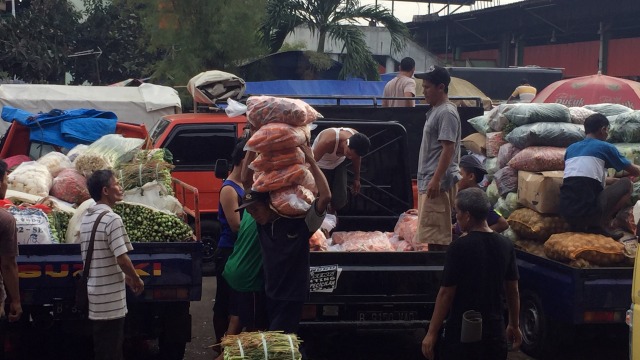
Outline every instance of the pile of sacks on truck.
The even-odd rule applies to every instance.
[[[59,152],[50,152],[34,160],[27,156],[19,155],[5,159],[9,169],[7,194],[1,205],[15,216],[19,244],[45,244],[74,243],[78,241],[80,221],[87,209],[96,202],[90,198],[86,180],[95,170],[112,169],[125,191],[124,201],[116,205],[113,210],[122,217],[126,229],[132,242],[164,242],[193,240],[192,228],[181,219],[184,215],[181,204],[173,195],[171,175],[172,159],[170,152],[164,149],[143,150],[144,139],[128,138],[113,133],[102,137],[90,145],[77,145],[66,154]]]
[[[464,147],[484,162],[488,174],[484,180],[487,194],[496,211],[506,219],[510,227],[505,233],[520,248],[529,252],[578,267],[603,266],[628,266],[635,255],[636,227],[639,211],[632,206],[637,202],[640,194],[640,183],[635,184],[631,204],[617,214],[612,226],[625,232],[625,236],[619,241],[600,235],[570,232],[570,227],[558,213],[560,187],[563,181],[564,159],[565,151],[568,146],[585,138],[584,121],[588,116],[597,112],[607,116],[611,124],[609,141],[617,147],[621,153],[636,165],[640,165],[640,112],[618,104],[600,104],[569,108],[561,104],[502,104],[484,115],[468,120],[477,132],[462,140]],[[626,176],[624,173],[609,173],[613,176]]]

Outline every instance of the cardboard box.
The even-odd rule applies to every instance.
[[[518,202],[522,205],[543,214],[558,214],[560,199],[560,187],[563,181],[563,171],[549,171],[538,173],[523,171],[519,171],[518,178]]]

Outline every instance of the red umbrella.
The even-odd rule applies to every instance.
[[[571,107],[591,104],[610,103],[621,104],[634,109],[640,109],[640,84],[639,82],[598,74],[594,75],[561,80],[551,84],[537,94],[533,101],[535,103],[559,103]]]

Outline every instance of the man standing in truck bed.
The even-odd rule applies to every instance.
[[[451,223],[452,202],[455,197],[455,186],[459,176],[458,160],[460,152],[461,130],[460,118],[455,105],[448,100],[448,88],[450,81],[450,74],[444,67],[433,66],[428,72],[414,75],[423,80],[423,87],[425,100],[431,107],[427,113],[420,150],[417,176],[418,186],[418,210],[419,214],[417,234],[414,243],[419,251],[424,244],[428,244],[430,250],[445,250],[452,240]]]
[[[413,74],[415,70],[415,61],[410,57],[406,57],[401,60],[399,73],[395,78],[391,80],[384,86],[383,97],[414,97],[416,93],[416,84],[413,78]],[[392,99],[386,99],[382,100],[382,107],[415,107],[415,100],[411,99],[400,99],[396,100]]]

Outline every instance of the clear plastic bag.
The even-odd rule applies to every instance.
[[[51,195],[64,201],[74,204],[80,204],[90,198],[90,195],[87,187],[86,178],[74,169],[71,168],[62,170],[53,180],[53,183],[50,192]]]
[[[47,167],[46,166],[35,161],[21,163],[12,173],[8,175],[8,189],[22,192],[43,197],[48,195],[51,188],[53,179]]]
[[[303,100],[268,96],[252,96],[247,99],[247,119],[254,127],[259,128],[264,125],[271,123],[283,123],[295,126],[306,125],[323,116]]]
[[[177,215],[182,215],[184,212],[182,204],[166,190],[165,186],[155,181],[147,183],[141,187],[132,189],[125,191],[123,201],[133,203],[142,204],[161,211]]]
[[[349,232],[334,232],[332,236],[333,242],[335,244],[342,244],[342,251],[353,252],[370,252],[391,251],[395,251],[390,242],[388,234],[378,231],[371,232],[355,231]]]
[[[544,122],[551,123],[549,122],[571,123],[571,118],[569,110],[565,105],[553,103],[545,104],[536,104],[521,104],[505,113],[505,115],[510,122],[515,125],[518,126],[535,123]]]
[[[613,116],[619,115],[628,112],[632,111],[634,110],[623,105],[617,104],[605,103],[600,104],[596,104],[584,105],[583,108],[596,112],[608,117]]]
[[[139,150],[144,143],[144,139],[134,138],[126,138],[118,134],[110,134],[102,137],[92,144],[80,155],[74,160],[74,166],[83,176],[88,177],[96,170],[109,169],[113,169],[122,162],[127,162],[135,155],[134,150]]]
[[[270,192],[271,205],[274,209],[277,212],[281,215],[288,217],[298,217],[305,216],[315,198],[314,194],[308,189],[300,185],[295,185]]]
[[[565,163],[564,158],[566,150],[565,148],[552,147],[546,146],[535,146],[526,148],[513,157],[508,163],[508,166],[520,171],[540,172],[547,171],[564,170]]]
[[[247,106],[230,98],[227,101],[228,105],[225,109],[225,113],[230,117],[236,117],[245,114],[247,111]]]
[[[493,178],[493,175],[500,169],[498,165],[498,158],[487,158],[484,163],[484,165],[488,175]]]
[[[500,147],[497,158],[498,158],[498,164],[499,168],[505,167],[511,159],[522,150],[509,143],[505,143]]]
[[[278,152],[289,149],[293,149],[301,145],[309,142],[310,138],[310,131],[308,126],[295,126],[279,123],[272,123],[262,127],[253,134],[245,146],[245,150],[257,152],[261,153],[265,152],[269,153]]]
[[[67,156],[72,163],[77,157],[83,153],[88,149],[88,145],[80,144],[72,148],[67,154]]]
[[[500,197],[497,186],[495,180],[493,180],[487,188],[486,191],[487,196],[492,206],[495,206],[498,201]]]
[[[50,230],[49,221],[47,216],[41,209],[33,208],[24,208],[16,206],[12,206],[8,210],[14,217],[16,221],[17,236],[18,244],[24,245],[27,244],[52,244],[52,238]]]
[[[575,124],[565,123],[554,123],[541,122],[537,123],[520,126],[511,131],[505,138],[508,142],[521,149],[532,146],[547,146],[566,147],[585,138],[584,126]]]
[[[337,219],[336,215],[330,214],[326,214],[322,224],[320,228],[328,233],[330,233],[337,225]]]
[[[71,162],[67,156],[59,152],[50,152],[37,160],[37,162],[47,167],[52,177],[56,177],[62,170],[70,168],[74,168]]]
[[[496,131],[503,131],[505,127],[510,123],[505,114],[509,111],[514,108],[521,104],[501,104],[490,111],[485,115],[488,119],[488,125],[491,130]]]
[[[281,151],[265,153],[259,154],[256,158],[248,167],[253,170],[258,172],[269,171],[285,168],[292,165],[305,163],[305,156],[303,151],[299,147],[294,149],[288,149]]]
[[[268,192],[277,190],[295,185],[301,185],[309,189],[315,189],[315,182],[311,173],[305,165],[296,164],[286,168],[267,172],[258,172],[254,173],[254,181],[252,186],[252,190],[260,192]]]
[[[398,236],[399,240],[405,240],[412,243],[417,232],[418,220],[418,213],[416,209],[411,209],[401,214],[396,224],[394,229],[394,233]]]
[[[498,191],[501,196],[505,196],[511,192],[516,192],[518,187],[518,171],[508,166],[506,166],[495,173],[494,178]]]
[[[633,143],[640,142],[640,111],[631,111],[619,115],[611,122],[609,132],[609,137],[607,141],[615,143]]]
[[[486,116],[482,115],[482,116],[475,117],[467,121],[475,130],[484,135],[486,135],[486,133],[491,131],[490,127],[489,126],[489,120]]]
[[[571,120],[572,123],[577,124],[583,124],[587,117],[591,115],[596,113],[596,112],[583,107],[570,107],[569,109]]]
[[[310,237],[309,242],[310,251],[327,251],[328,247],[327,244],[327,240],[325,234],[320,230],[318,230]]]
[[[518,197],[516,192],[510,192],[504,197],[499,197],[494,208],[497,213],[499,213],[502,217],[506,219],[519,207],[518,202]]]
[[[486,156],[491,158],[493,157],[497,157],[501,146],[506,143],[503,137],[503,132],[491,132],[486,134]]]

